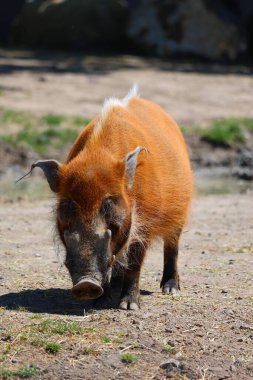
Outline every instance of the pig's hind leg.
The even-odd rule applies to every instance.
[[[172,240],[172,242],[168,239],[164,239],[164,261],[163,276],[160,285],[162,287],[163,293],[167,294],[170,293],[175,296],[180,296],[180,286],[178,270],[177,266],[178,252],[178,245],[179,233],[177,238]]]

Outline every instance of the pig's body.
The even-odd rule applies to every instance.
[[[133,187],[129,193],[132,200],[136,205],[136,211],[141,230],[145,230],[148,238],[163,237],[173,238],[183,226],[186,220],[188,208],[192,195],[192,174],[188,155],[182,134],[175,121],[157,105],[141,98],[132,98],[126,107],[117,106],[112,108],[109,112],[98,135],[91,144],[86,144],[92,134],[97,123],[98,117],[91,121],[76,141],[71,151],[67,162],[82,162],[82,156],[91,156],[94,160],[94,164],[98,160],[103,166],[103,155],[104,151],[120,160],[124,159],[128,152],[134,150],[138,145],[143,147],[147,150],[142,155],[142,159],[136,171]],[[96,152],[97,160],[93,157]]]
[[[42,168],[52,190],[58,194],[57,222],[59,233],[67,252],[66,263],[74,284],[73,293],[81,299],[99,298],[102,293],[109,294],[110,280],[110,273],[113,265],[123,253],[127,255],[128,264],[125,269],[120,308],[125,309],[137,309],[139,305],[139,279],[141,267],[147,248],[156,237],[161,237],[164,241],[164,269],[161,283],[164,293],[179,293],[179,278],[177,270],[178,241],[186,219],[193,188],[191,170],[188,155],[182,135],[176,123],[157,105],[137,97],[134,89],[123,101],[113,98],[105,102],[101,114],[90,122],[74,143],[66,163],[61,165],[55,161],[38,162],[33,167],[38,166]]]

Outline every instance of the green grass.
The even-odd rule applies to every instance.
[[[6,343],[4,346],[3,353],[5,354],[9,352],[10,352],[11,348],[11,344],[10,343]]]
[[[28,309],[26,307],[22,306],[18,306],[17,309],[17,311],[24,312],[28,312]]]
[[[196,134],[200,136],[202,140],[206,141],[213,145],[226,147],[230,146],[234,144],[245,144],[247,140],[249,133],[253,133],[253,118],[223,118],[210,122],[206,127],[195,125],[181,125],[180,128],[183,134],[192,135]]]
[[[242,120],[242,121],[245,127],[248,131],[253,132],[253,118],[245,118],[243,119]]]
[[[176,354],[177,352],[176,348],[168,344],[164,344],[163,346],[163,350],[171,354]]]
[[[37,325],[36,326],[36,327],[39,332],[46,333],[63,335],[64,334],[73,334],[71,335],[81,334],[85,331],[84,330],[81,325],[77,322],[67,322],[59,320],[57,320],[45,319]]]
[[[50,114],[48,114],[41,117],[42,124],[43,123],[52,126],[57,126],[61,124],[65,121],[66,121],[66,116],[62,115]]]
[[[111,343],[111,341],[110,337],[109,337],[106,335],[102,337],[102,338],[103,343],[107,343],[105,344],[110,343]]]
[[[0,137],[1,140],[5,142],[20,148],[28,148],[40,154],[46,154],[49,146],[57,148],[63,148],[66,144],[71,143],[75,140],[78,134],[78,131],[68,128],[58,129],[51,127],[45,130],[41,131],[29,127],[22,130],[15,134],[4,135]]]
[[[200,133],[202,139],[216,145],[227,146],[234,143],[238,143],[242,144],[246,142],[245,135],[241,126],[236,119],[228,119],[224,120],[217,120],[212,123],[212,125],[202,130]]]
[[[40,117],[32,114],[10,110],[0,110],[0,141],[10,144],[17,148],[32,150],[41,155],[46,155],[51,148],[59,150],[70,144],[75,140],[79,133],[87,124],[90,120],[77,116],[68,116],[64,115],[48,114]],[[16,125],[15,129],[11,128],[10,132],[7,131],[9,126]]]
[[[15,124],[19,125],[24,126],[35,124],[51,126],[59,126],[63,124],[73,125],[78,126],[84,126],[89,123],[89,119],[78,116],[71,116],[55,114],[47,114],[40,117],[27,112],[17,111],[10,109],[2,109],[0,112],[0,125],[11,124]]]
[[[42,316],[39,314],[35,314],[31,316],[31,319],[38,319],[36,320],[42,319]]]
[[[46,340],[40,339],[36,339],[31,342],[31,343],[33,346],[40,347],[44,347],[46,352],[50,354],[55,354],[60,351],[61,347],[61,345],[57,343]]]
[[[72,116],[60,115],[53,114],[49,114],[42,116],[41,119],[40,119],[43,124],[46,124],[50,126],[57,126],[62,124],[65,123],[71,124],[77,126],[86,126],[84,125],[88,124],[89,120],[78,116]]]
[[[23,378],[30,378],[34,376],[38,376],[43,374],[43,372],[36,369],[32,367],[27,367],[27,366],[16,370],[0,369],[0,378],[5,379],[14,378],[12,377]]]
[[[72,144],[80,132],[90,121],[79,116],[73,116],[54,114],[47,114],[42,116],[38,116],[27,112],[21,112],[8,109],[0,109],[0,133],[0,140],[18,148],[27,149],[35,152],[42,156],[47,156],[52,151],[49,149],[54,149],[52,154]],[[247,140],[249,133],[253,133],[253,118],[226,118],[212,121],[204,128],[198,125],[181,125],[181,131],[185,134],[196,134],[203,140],[208,142],[213,145],[217,146],[228,147],[234,144],[245,144]],[[13,124],[18,126],[17,128],[8,132],[8,126]]]
[[[13,124],[21,125],[22,126],[26,126],[30,125],[33,119],[33,116],[30,114],[25,112],[21,112],[8,109],[1,111],[0,114],[0,125]]]
[[[130,364],[136,363],[138,359],[137,355],[130,353],[125,352],[127,353],[122,353],[120,356],[120,358],[123,363]]]

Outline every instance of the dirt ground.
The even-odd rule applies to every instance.
[[[70,293],[71,282],[63,264],[64,251],[55,238],[53,208],[54,201],[50,195],[48,200],[38,201],[11,201],[11,196],[0,204],[0,377],[10,376],[21,368],[29,367],[35,370],[33,379],[92,379],[97,380],[122,379],[226,379],[241,380],[253,378],[253,230],[252,201],[253,191],[244,189],[242,193],[215,195],[197,195],[193,201],[190,219],[181,238],[179,266],[181,276],[182,294],[179,300],[162,294],[159,288],[162,271],[162,246],[157,241],[147,255],[141,278],[141,311],[121,311],[116,308],[99,310],[88,304],[74,299]],[[204,122],[210,119],[229,116],[253,116],[252,99],[253,79],[245,68],[230,68],[226,74],[223,67],[198,66],[198,73],[194,72],[192,66],[187,64],[177,65],[130,57],[117,58],[103,57],[67,57],[63,54],[53,55],[33,55],[29,53],[0,51],[0,107],[39,113],[76,114],[91,118],[97,113],[104,98],[111,95],[123,96],[134,81],[139,83],[143,96],[159,103],[180,122]],[[59,344],[61,349],[53,354],[45,349],[46,340]],[[116,288],[114,294],[114,306],[119,301]],[[61,322],[61,332],[54,327]]]
[[[253,375],[253,297],[252,288],[253,248],[252,202],[252,193],[242,195],[208,196],[195,199],[192,208],[191,218],[181,240],[180,265],[182,296],[177,300],[160,292],[159,285],[162,267],[161,245],[156,244],[147,256],[141,279],[141,310],[137,312],[113,309],[92,311],[84,303],[76,301],[70,294],[69,289],[71,285],[67,272],[62,265],[63,257],[60,249],[55,250],[52,240],[53,233],[52,204],[47,202],[3,204],[0,210],[1,262],[0,306],[5,307],[0,314],[0,342],[3,352],[7,341],[11,344],[10,352],[6,354],[1,364],[5,368],[15,368],[24,365],[29,365],[46,372],[38,378],[54,379],[163,379],[167,376],[176,379],[250,379]],[[34,313],[42,317],[67,321],[78,321],[89,333],[78,335],[51,335],[50,339],[63,345],[61,351],[55,355],[46,354],[44,350],[29,345],[30,338],[23,341],[17,338],[41,320],[33,320]],[[125,352],[136,355],[138,361],[127,365],[121,361],[121,355]],[[160,364],[172,358],[178,361],[172,371],[159,368]]]
[[[197,123],[221,117],[242,116],[253,116],[252,97],[253,79],[251,71],[245,67],[225,67],[217,65],[211,66],[207,64],[175,63],[163,62],[153,59],[138,58],[129,56],[111,57],[101,57],[77,55],[55,54],[39,54],[20,52],[8,52],[0,49],[0,106],[39,114],[48,113],[83,115],[85,117],[92,118],[98,113],[105,98],[112,96],[124,96],[133,83],[138,83],[141,95],[161,105],[180,123]]]

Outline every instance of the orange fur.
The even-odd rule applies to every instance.
[[[158,236],[170,241],[174,240],[185,223],[193,189],[192,174],[188,155],[182,134],[175,121],[157,105],[144,99],[134,98],[129,101],[127,106],[115,106],[111,108],[103,121],[101,129],[95,135],[93,131],[99,120],[99,116],[92,120],[77,139],[72,148],[65,164],[61,166],[60,173],[61,177],[59,198],[70,197],[77,201],[82,210],[83,218],[90,220],[91,215],[96,213],[104,196],[121,194],[128,207],[136,206],[140,227],[149,241]],[[138,146],[147,148],[147,152],[143,151],[139,157],[133,186],[130,190],[126,185],[124,159],[127,154]]]

